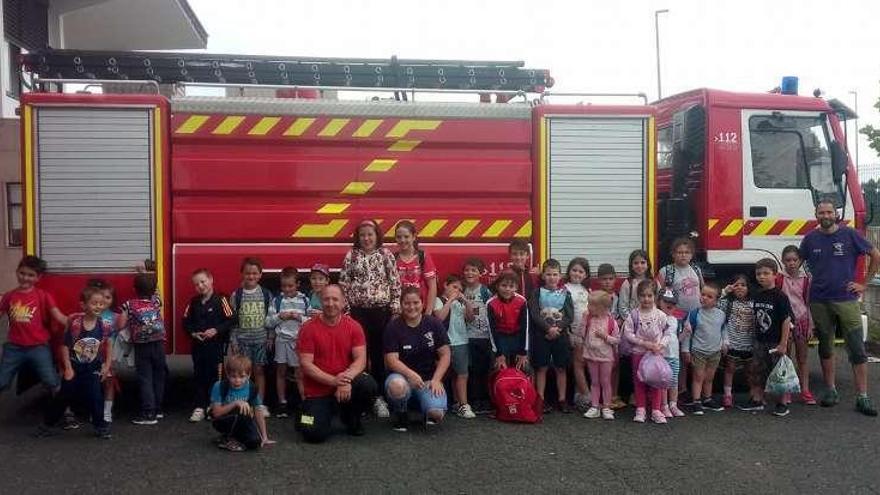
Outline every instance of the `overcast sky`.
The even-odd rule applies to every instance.
[[[880,0],[817,1],[813,0],[740,0],[724,2],[697,0],[639,0],[615,2],[587,0],[499,1],[463,0],[252,0],[245,2],[229,0],[188,0],[209,34],[208,52],[335,57],[377,57],[524,60],[529,68],[549,69],[557,83],[553,90],[595,92],[645,92],[653,100],[657,95],[654,32],[654,10],[670,9],[659,18],[663,93],[667,95],[700,87],[762,93],[780,84],[783,75],[799,76],[801,95],[810,95],[815,87],[853,106],[854,98],[850,91],[858,91],[860,124],[880,125],[880,114],[873,106],[880,94],[880,27]],[[860,163],[880,165],[880,160],[861,138]]]

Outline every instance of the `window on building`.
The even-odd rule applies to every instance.
[[[22,244],[22,206],[21,183],[15,182],[8,182],[6,186],[7,231],[7,245],[11,247],[20,247]]]

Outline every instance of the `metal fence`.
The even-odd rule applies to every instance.
[[[871,319],[880,320],[880,282],[876,276],[873,281],[869,281],[868,286],[864,294],[864,304],[865,310]],[[867,237],[874,246],[880,246],[880,227],[868,227],[867,232]]]

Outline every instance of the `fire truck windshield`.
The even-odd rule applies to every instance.
[[[832,171],[832,161],[829,143],[830,135],[824,115],[818,114],[813,116],[787,115],[775,111],[773,114],[752,116],[749,121],[752,163],[755,186],[759,188],[784,189],[810,189],[815,203],[822,198],[832,198],[839,208],[843,206],[844,196],[841,185],[835,184]]]

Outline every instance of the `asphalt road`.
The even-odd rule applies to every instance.
[[[352,438],[339,434],[323,445],[307,445],[297,438],[291,420],[270,419],[269,432],[278,444],[259,452],[234,454],[219,450],[209,442],[215,436],[208,423],[190,424],[186,373],[176,373],[166,419],[156,426],[134,426],[127,421],[133,415],[133,391],[122,403],[114,425],[114,440],[104,441],[91,437],[89,427],[40,440],[29,437],[39,420],[40,392],[34,389],[19,397],[6,393],[0,399],[0,493],[94,492],[167,493],[278,493],[510,493],[590,492],[609,493],[880,493],[880,419],[863,417],[853,411],[851,379],[846,362],[839,360],[839,387],[844,401],[832,410],[795,404],[789,417],[776,418],[766,413],[724,412],[673,420],[669,425],[633,424],[631,408],[620,412],[616,421],[586,420],[577,415],[551,414],[539,425],[503,424],[485,417],[465,421],[454,417],[430,431],[393,432],[386,421],[368,419],[366,437]],[[871,365],[871,394],[880,400],[880,365]],[[174,368],[185,371],[186,361],[179,361]],[[820,383],[817,366],[812,379]]]

